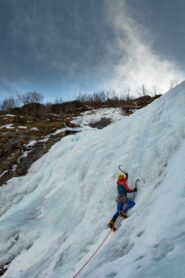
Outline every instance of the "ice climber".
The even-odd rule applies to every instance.
[[[115,231],[116,230],[115,225],[116,219],[120,216],[124,218],[127,218],[126,212],[130,209],[135,205],[135,202],[129,198],[127,197],[127,193],[137,192],[137,187],[136,187],[133,189],[129,188],[127,184],[128,177],[128,173],[123,173],[118,176],[117,185],[118,194],[116,199],[117,203],[117,210],[110,222],[108,223],[108,227],[109,227]]]

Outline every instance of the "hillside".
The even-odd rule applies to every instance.
[[[85,262],[106,235],[108,230],[106,226],[115,210],[116,184],[117,166],[121,164],[129,174],[129,185],[133,185],[137,177],[141,179],[136,198],[136,205],[129,213],[129,218],[121,223],[117,232],[112,235],[103,248],[82,272],[80,277],[103,278],[171,277],[183,277],[185,273],[184,265],[185,261],[185,213],[183,208],[185,193],[185,81],[171,91],[144,108],[100,130],[86,127],[79,133],[67,136],[51,147],[49,151],[32,165],[27,175],[9,180],[6,186],[0,187],[0,235],[0,264],[2,269],[8,268],[2,277],[9,278],[27,278],[40,277],[57,278],[61,277],[68,278],[73,276]]]
[[[47,152],[52,145],[61,140],[65,136],[79,132],[78,127],[84,124],[84,117],[89,120],[87,124],[94,128],[103,128],[112,123],[112,118],[111,111],[117,111],[116,113],[123,116],[127,116],[147,105],[160,96],[159,94],[152,97],[147,95],[134,99],[121,99],[116,98],[103,100],[101,95],[97,94],[94,96],[87,96],[82,100],[51,104],[28,103],[20,107],[10,108],[4,111],[0,111],[0,186],[4,184],[8,180],[13,177],[25,175],[32,164],[34,162]],[[95,116],[98,112],[99,116]],[[75,121],[76,117],[79,119]]]

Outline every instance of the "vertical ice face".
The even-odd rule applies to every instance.
[[[147,107],[126,118],[102,130],[87,130],[75,135],[69,136],[53,146],[48,153],[31,166],[28,175],[10,180],[7,185],[0,188],[0,265],[8,264],[8,269],[3,276],[9,278],[58,277],[71,278],[105,236],[107,223],[114,212],[115,208],[117,165],[122,164],[129,173],[129,185],[132,186],[136,178],[140,177],[142,181],[136,197],[136,205],[129,213],[129,218],[121,224],[119,229],[83,272],[81,277],[124,277],[154,277],[158,277],[159,273],[163,273],[165,278],[173,270],[173,274],[183,273],[184,243],[185,217],[183,208],[185,193],[184,183],[185,177],[185,83],[182,84]]]

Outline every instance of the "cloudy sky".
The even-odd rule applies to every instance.
[[[42,93],[47,101],[51,101],[57,98],[66,99],[72,99],[80,93],[87,93],[102,90],[116,90],[120,95],[129,87],[134,94],[142,84],[149,88],[155,86],[162,92],[168,90],[172,80],[180,81],[184,79],[185,49],[185,0],[179,0],[47,0],[0,0],[0,99],[29,91],[36,91]]]

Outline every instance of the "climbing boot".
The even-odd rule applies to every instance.
[[[127,218],[128,217],[125,212],[121,211],[119,212],[119,216],[121,216],[123,218]]]
[[[111,220],[108,224],[108,226],[112,231],[116,231],[115,222]]]

